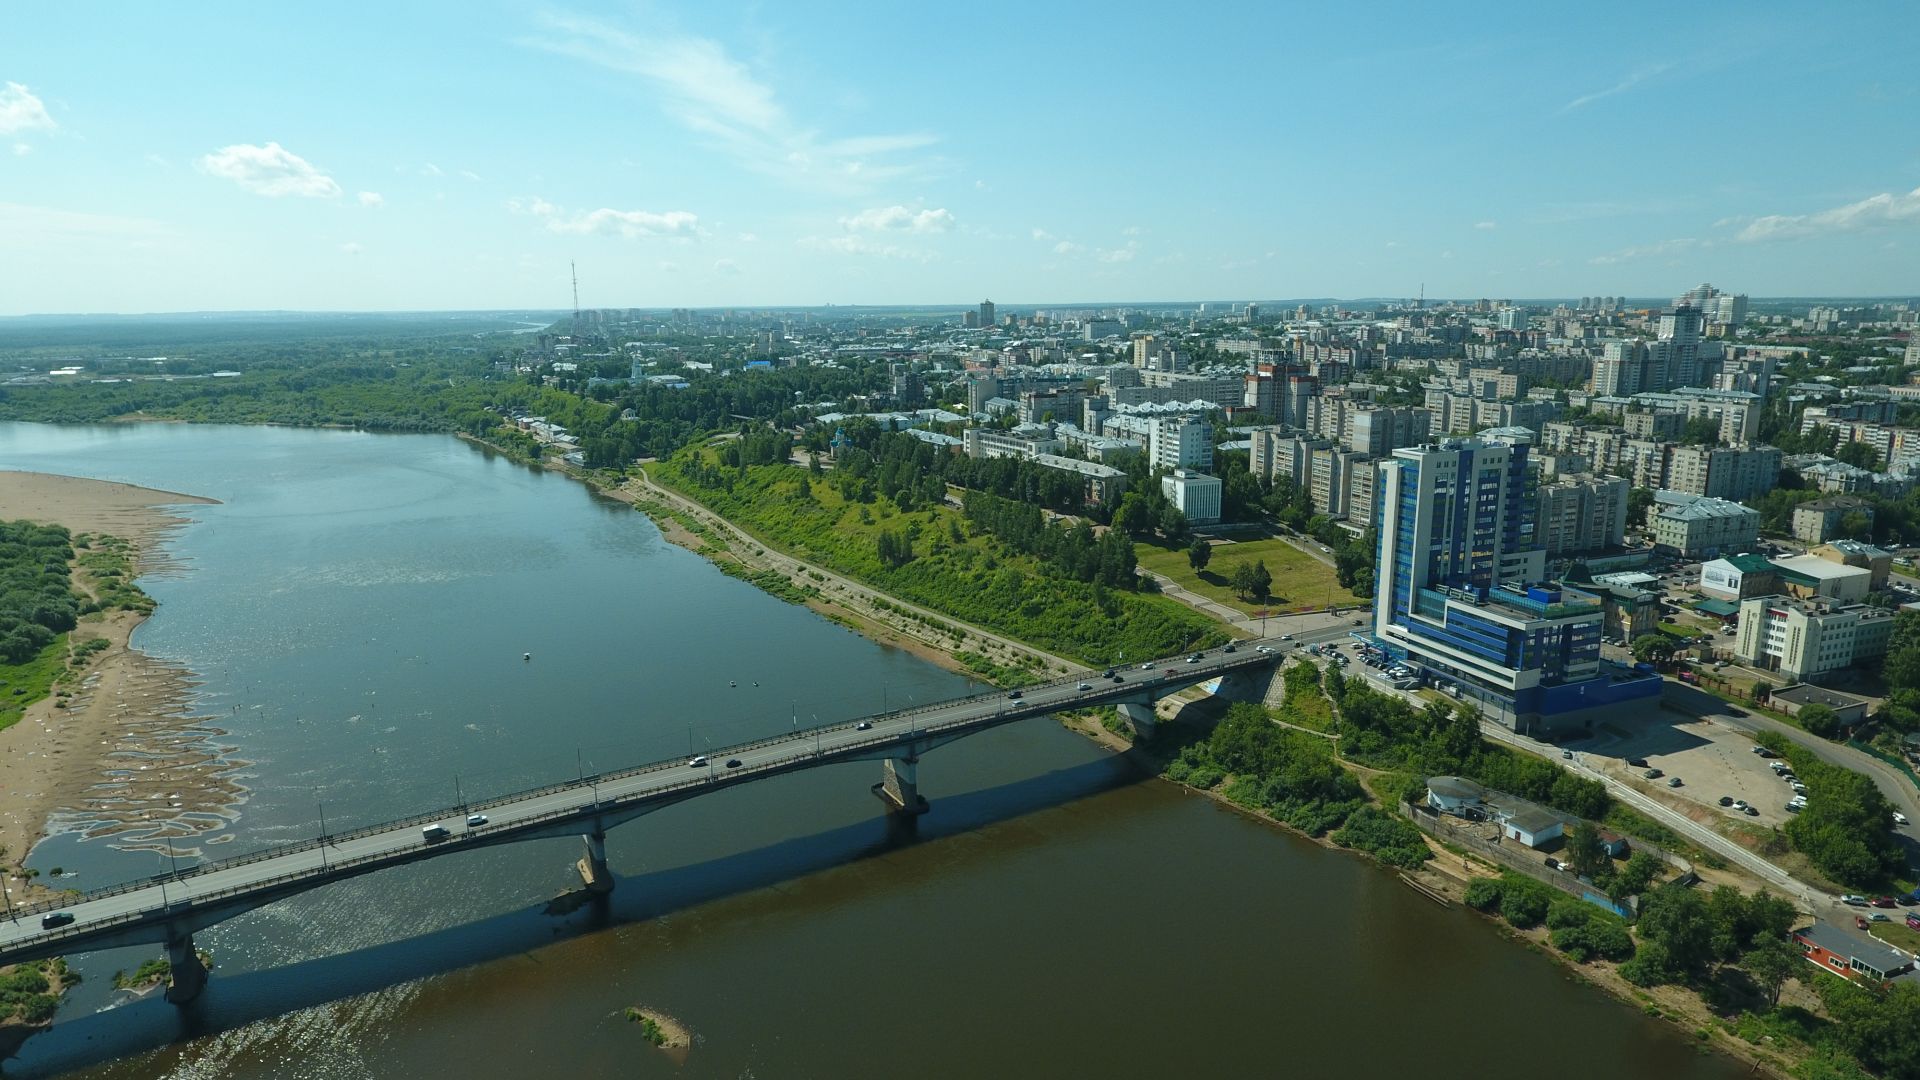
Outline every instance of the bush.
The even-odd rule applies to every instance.
[[[1431,858],[1431,851],[1426,844],[1423,834],[1408,822],[1376,807],[1362,806],[1349,817],[1345,826],[1333,834],[1332,839],[1341,846],[1369,852],[1388,864],[1412,869]]]
[[[1511,882],[1503,891],[1500,910],[1503,917],[1513,926],[1519,929],[1528,929],[1538,925],[1546,918],[1550,905],[1549,897],[1542,895],[1543,885],[1532,888],[1514,887],[1516,883]],[[1536,885],[1530,881],[1527,885]]]
[[[1464,902],[1474,909],[1485,912],[1493,910],[1500,905],[1503,893],[1502,882],[1494,878],[1477,878],[1470,883],[1465,893]]]

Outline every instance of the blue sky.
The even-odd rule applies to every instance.
[[[566,307],[572,258],[585,306],[737,306],[1390,296],[1669,296],[1703,280],[1758,296],[1920,293],[1920,77],[1909,3],[1560,5],[1088,4],[533,5],[477,0],[463,4],[289,5],[11,5],[0,33],[0,312]]]

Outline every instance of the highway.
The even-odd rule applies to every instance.
[[[1279,651],[1233,645],[1117,671],[1110,678],[1094,671],[1031,686],[1017,692],[998,691],[711,751],[700,765],[676,758],[416,817],[237,857],[33,907],[18,908],[0,926],[0,964],[179,936],[269,902],[337,880],[477,847],[602,830],[664,805],[779,774],[840,762],[909,756],[978,731],[1064,709],[1159,699],[1187,686],[1275,662]],[[44,927],[42,917],[56,912],[73,917],[67,925]],[[448,830],[445,839],[428,840],[422,828],[435,824]],[[484,815],[484,822],[467,825],[469,814]]]

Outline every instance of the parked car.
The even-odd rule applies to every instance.
[[[1664,775],[1663,769],[1655,768],[1647,768],[1642,775],[1648,779],[1657,779]]]
[[[1633,767],[1644,768],[1648,766],[1648,761],[1643,757],[1632,757],[1627,759],[1627,764]]]
[[[1750,804],[1744,808],[1744,813],[1749,816],[1758,816],[1759,813],[1758,808]]]
[[[1891,918],[1882,912],[1876,911],[1870,913],[1868,917],[1871,922],[1889,922]]]
[[[1869,902],[1874,908],[1890,909],[1897,906],[1893,898],[1889,896],[1879,896],[1874,898]]]
[[[1676,776],[1669,779],[1667,784],[1671,788],[1677,788],[1683,786],[1682,779]]]
[[[1865,917],[1856,915],[1854,920],[1857,929],[1866,930],[1870,927],[1868,921]]]
[[[1723,807],[1733,807],[1735,801],[1731,796],[1721,796],[1718,801],[1719,805]]]
[[[1907,816],[1897,811],[1891,815],[1896,826],[1906,826],[1908,822]]]
[[[1844,894],[1839,897],[1841,903],[1848,906],[1861,907],[1868,906],[1868,901],[1866,897],[1858,894]]]

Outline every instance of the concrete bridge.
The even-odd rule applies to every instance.
[[[872,788],[893,814],[913,817],[930,809],[917,790],[917,766],[925,752],[983,730],[1065,709],[1114,705],[1141,734],[1152,732],[1155,701],[1191,685],[1243,671],[1265,669],[1280,656],[1250,647],[1228,647],[1117,671],[1110,677],[1091,672],[1010,692],[998,691],[711,751],[704,759],[676,758],[230,858],[16,910],[0,926],[0,965],[138,944],[164,944],[170,967],[168,1001],[191,1002],[208,976],[193,947],[193,933],[288,896],[374,871],[482,847],[579,834],[587,848],[578,868],[589,890],[604,892],[613,888],[604,845],[606,829],[695,797],[778,775],[843,762],[879,760],[882,776]]]

